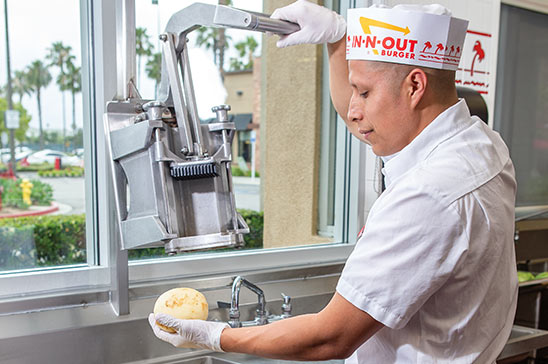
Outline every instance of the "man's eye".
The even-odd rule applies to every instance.
[[[360,93],[360,97],[365,98],[368,96],[368,91],[364,91],[366,92]]]

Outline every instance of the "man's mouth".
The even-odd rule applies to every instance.
[[[359,129],[359,133],[363,135],[365,139],[366,138],[373,132],[373,129],[367,129],[365,130]]]

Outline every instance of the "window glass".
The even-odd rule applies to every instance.
[[[548,38],[540,35],[548,33],[548,15],[535,12],[503,4],[501,10],[501,31],[497,72],[497,86],[495,120],[495,129],[499,130],[510,149],[512,159],[515,166],[518,185],[516,206],[548,205],[548,42]]]
[[[261,33],[226,28],[223,36],[219,29],[201,28],[189,33],[189,56],[199,116],[203,124],[212,121],[215,115],[211,110],[212,105],[227,104],[231,106],[229,117],[237,128],[232,143],[232,172],[236,206],[250,227],[251,233],[245,236],[245,249],[279,248],[338,242],[331,229],[325,229],[325,224],[334,225],[334,162],[320,174],[320,153],[333,153],[335,149],[335,132],[333,127],[322,128],[322,123],[334,124],[336,115],[328,108],[329,117],[322,117],[324,102],[330,103],[327,82],[322,81],[322,66],[326,66],[321,47],[299,47],[283,50],[275,48],[276,36],[265,36]],[[194,2],[177,3],[165,0],[136,0],[136,42],[137,88],[144,99],[154,99],[158,96],[161,62],[159,37],[171,15]],[[258,1],[240,0],[216,1],[202,1],[212,4],[223,3],[254,12],[270,13],[280,4],[275,1]],[[164,255],[162,248],[132,250],[128,253],[130,259]],[[320,230],[318,209],[331,209],[322,214],[329,217]],[[327,142],[319,135],[332,129],[331,142]],[[320,189],[323,179],[329,179],[330,188]],[[321,203],[322,198],[331,202]],[[224,48],[217,46],[224,43]]]
[[[0,3],[2,35],[0,50],[0,194],[1,198],[0,219],[0,274],[23,269],[82,264],[87,262],[86,250],[83,153],[83,129],[81,74],[82,66],[80,28],[80,5],[78,1],[10,1]],[[8,67],[5,38],[6,30],[9,35],[9,61],[11,82],[8,86]],[[4,19],[4,3],[8,4],[8,27]],[[15,150],[10,150],[10,140],[13,136]]]

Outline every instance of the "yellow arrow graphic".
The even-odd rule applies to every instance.
[[[363,17],[360,17],[360,23],[365,34],[371,34],[370,27],[371,26],[379,27],[391,30],[402,32],[404,36],[410,33],[410,31],[408,27],[404,28],[400,27],[387,23],[367,18]]]

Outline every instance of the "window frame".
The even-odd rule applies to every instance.
[[[95,77],[96,62],[102,53],[102,40],[95,37],[96,33],[103,34],[100,28],[109,23],[110,18],[105,21],[94,14],[95,8],[101,8],[109,2],[105,0],[80,0],[80,18],[82,61],[82,78],[82,93],[84,124],[84,156],[86,173],[85,178],[86,222],[86,254],[87,264],[37,268],[25,270],[4,272],[0,273],[0,300],[10,300],[35,295],[52,294],[71,290],[96,289],[107,286],[110,282],[109,266],[103,263],[108,260],[99,258],[99,251],[105,251],[106,244],[104,240],[99,248],[97,241],[97,233],[99,229],[97,219],[97,205],[92,201],[96,201],[98,186],[95,182],[97,174],[95,166],[97,165],[96,153],[97,147],[94,143],[96,136],[96,122],[94,106],[100,98],[97,94],[97,81]],[[99,50],[98,54],[93,50]]]
[[[493,129],[499,132],[507,144],[514,162],[516,177],[520,183],[520,162],[523,162],[523,155],[520,155],[520,143],[515,144],[513,140],[523,138],[523,133],[513,134],[514,122],[506,115],[512,115],[518,109],[515,103],[505,101],[518,99],[516,89],[518,74],[519,65],[519,57],[515,56],[513,49],[519,43],[517,29],[522,24],[516,11],[522,14],[529,13],[534,13],[544,16],[548,15],[548,5],[542,4],[532,1],[517,2],[513,0],[503,0],[501,3],[499,35],[499,42],[497,68],[497,89],[494,97],[495,101]],[[526,216],[540,216],[544,214],[548,206],[544,200],[537,200],[528,202],[520,201],[523,186],[518,183],[516,199],[516,219],[522,219]],[[529,160],[532,155],[528,155]]]
[[[51,297],[67,295],[72,297],[69,301],[60,299],[56,302],[77,302],[79,297],[86,297],[91,292],[104,292],[109,290],[110,302],[116,315],[129,313],[129,290],[131,286],[177,277],[187,277],[200,278],[217,274],[239,274],[246,271],[288,268],[294,266],[316,266],[344,262],[351,252],[364,216],[360,208],[364,187],[359,182],[364,173],[365,148],[346,130],[343,120],[337,117],[337,137],[343,148],[338,148],[336,177],[344,182],[337,183],[335,217],[340,223],[335,226],[336,243],[269,249],[237,251],[226,253],[172,257],[128,262],[127,251],[119,251],[120,241],[116,212],[111,205],[114,198],[108,149],[102,120],[106,103],[119,94],[121,77],[116,56],[120,49],[116,49],[117,41],[111,34],[117,34],[117,14],[126,14],[134,19],[123,19],[125,24],[135,24],[135,0],[80,0],[82,43],[82,67],[88,70],[83,73],[82,86],[84,121],[84,140],[87,257],[88,264],[37,269],[0,274],[0,315],[9,313],[14,301],[33,300],[32,309],[51,308]],[[323,94],[329,95],[327,82]],[[359,196],[352,199],[348,196]]]
[[[330,116],[336,116],[337,142],[338,147],[336,155],[336,176],[343,181],[335,185],[335,220],[339,222],[331,227],[336,242],[328,244],[322,244],[247,251],[238,251],[227,253],[160,258],[129,262],[129,278],[130,284],[175,276],[187,276],[192,275],[196,277],[220,273],[238,273],[242,271],[261,269],[271,269],[294,266],[329,264],[335,262],[343,262],[347,259],[355,244],[357,235],[364,221],[364,211],[363,206],[365,190],[365,185],[358,181],[364,181],[366,150],[365,146],[356,139],[347,131],[343,120],[334,113],[330,112]],[[322,108],[326,111],[325,104],[329,105],[329,82],[323,79],[323,97]],[[342,0],[340,5],[341,13],[346,14],[346,10],[352,4],[352,0]],[[328,74],[328,63],[324,62],[323,67],[324,78]],[[333,7],[334,0],[326,2],[326,6]],[[324,48],[324,60],[327,53]],[[324,118],[323,124],[329,124]],[[351,200],[350,196],[359,196]],[[210,269],[210,263],[216,270]],[[127,22],[134,22],[135,18]]]

